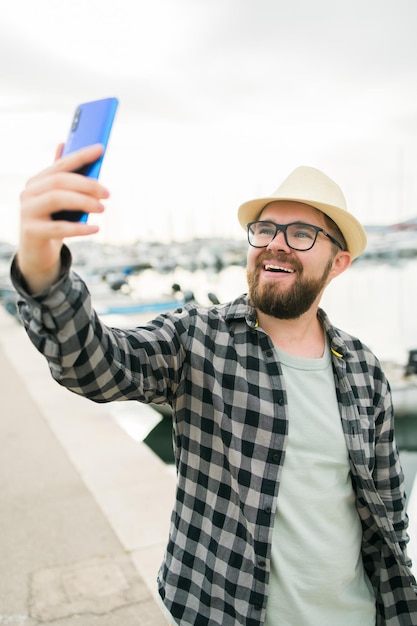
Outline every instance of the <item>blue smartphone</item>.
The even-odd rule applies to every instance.
[[[118,100],[115,98],[108,98],[80,104],[76,109],[73,119],[68,137],[63,150],[62,157],[85,147],[96,144],[102,144],[104,147],[103,153],[98,160],[81,168],[77,173],[97,179],[98,178],[118,105]],[[57,220],[77,221],[86,222],[88,218],[88,214],[80,211],[70,210],[62,210],[52,214],[52,219]]]

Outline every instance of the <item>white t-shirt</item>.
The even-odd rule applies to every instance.
[[[375,593],[364,570],[361,555],[361,525],[355,506],[355,498],[351,482],[347,450],[337,404],[330,352],[328,346],[322,359],[300,359],[277,350],[283,370],[289,406],[289,434],[278,499],[272,546],[272,566],[265,626],[376,626]]]

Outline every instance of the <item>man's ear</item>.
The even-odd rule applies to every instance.
[[[345,271],[351,264],[352,260],[351,253],[347,251],[338,251],[335,256],[333,260],[332,268],[329,274],[329,281],[336,277]]]

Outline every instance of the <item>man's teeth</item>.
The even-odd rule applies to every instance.
[[[295,271],[292,269],[283,267],[278,265],[271,264],[267,264],[266,263],[265,268],[266,271],[279,272],[293,273]]]

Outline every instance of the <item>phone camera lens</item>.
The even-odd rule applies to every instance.
[[[71,129],[72,133],[73,132],[75,131],[78,125],[81,113],[81,109],[77,109],[75,113]]]

